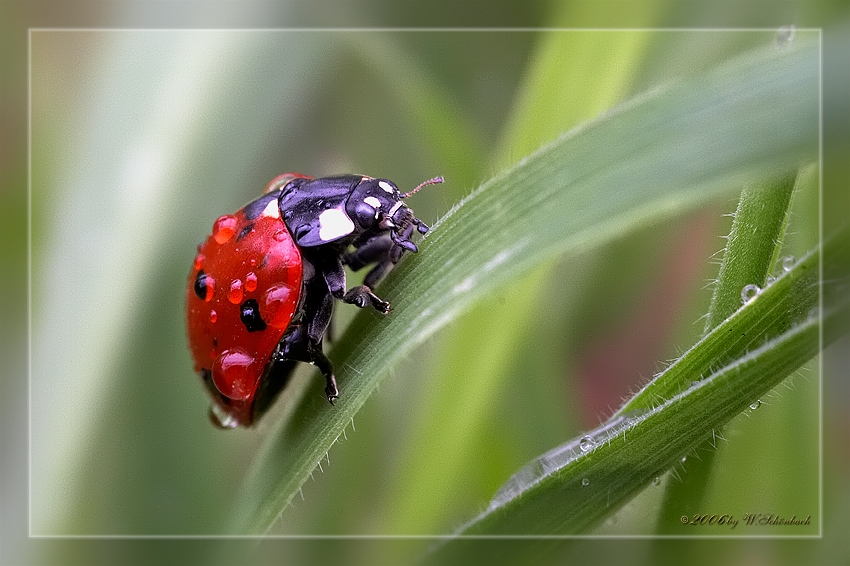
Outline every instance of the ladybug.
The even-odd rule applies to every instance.
[[[209,418],[220,428],[253,425],[268,409],[285,385],[298,361],[316,365],[325,377],[325,395],[332,404],[339,394],[331,362],[323,353],[322,341],[332,315],[334,298],[361,308],[370,307],[386,315],[391,307],[371,290],[406,251],[419,251],[411,239],[414,229],[424,235],[429,229],[402,201],[426,185],[443,182],[442,176],[428,180],[404,194],[389,180],[356,175],[315,178],[295,173],[285,173],[270,181],[262,196],[232,215],[223,215],[215,221],[211,234],[200,244],[189,277],[186,295],[188,340],[195,367],[212,399]],[[345,264],[355,271],[375,263],[361,285],[346,290]]]

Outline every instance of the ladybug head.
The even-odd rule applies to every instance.
[[[391,180],[365,178],[352,192],[347,205],[349,214],[363,232],[370,230],[388,231],[394,243],[403,248],[413,252],[419,251],[416,245],[410,240],[414,226],[422,235],[430,230],[426,224],[414,216],[413,211],[402,201],[425,186],[443,182],[443,177],[437,177],[422,183],[411,191],[402,194]]]

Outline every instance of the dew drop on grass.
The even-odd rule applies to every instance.
[[[776,277],[772,275],[767,277],[766,282],[767,286],[769,286],[773,284],[776,280]]]
[[[782,47],[789,45],[793,41],[795,34],[797,28],[793,25],[787,25],[779,28],[776,35],[776,42],[777,46]]]
[[[781,262],[783,270],[786,272],[791,271],[791,270],[796,262],[796,259],[792,256],[787,256],[782,258]]]
[[[656,476],[652,481],[652,485],[657,487],[658,486],[661,484],[661,478],[658,476]]]
[[[687,456],[683,456],[681,459],[682,464],[683,463],[686,462],[687,458]]]
[[[587,486],[590,484],[590,480],[587,478],[583,478],[581,484],[582,482],[582,486],[586,487]]]
[[[743,303],[745,304],[749,302],[755,298],[761,291],[760,286],[753,284],[749,284],[744,286],[741,292],[741,298]]]
[[[642,409],[637,409],[614,417],[593,431],[585,434],[551,450],[529,462],[503,484],[495,494],[489,504],[487,509],[492,510],[502,506],[553,473],[564,468],[576,460],[589,455],[590,451],[594,448],[621,436],[629,428],[635,425],[647,411]],[[589,485],[590,480],[585,478],[581,481],[584,486]]]
[[[757,400],[757,401],[749,405],[751,410],[755,410],[759,408],[761,406],[762,402],[759,400]]]

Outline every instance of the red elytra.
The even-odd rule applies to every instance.
[[[266,208],[256,218],[248,220],[243,209],[233,215],[223,216],[216,221],[212,232],[200,246],[189,279],[187,294],[187,324],[189,343],[196,370],[210,372],[215,387],[226,399],[228,412],[241,421],[251,422],[252,399],[271,356],[297,309],[302,287],[302,257],[280,216],[277,200],[271,197]],[[242,319],[242,305],[253,299],[269,323],[261,329],[249,331]]]

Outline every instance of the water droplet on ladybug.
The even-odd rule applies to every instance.
[[[237,419],[233,416],[229,414],[217,404],[213,403],[210,407],[209,414],[210,421],[216,426],[223,429],[234,428],[239,424]]]
[[[228,298],[230,302],[234,304],[238,304],[242,302],[243,296],[243,285],[241,280],[236,279],[231,282],[230,288],[228,294]]]
[[[210,351],[210,356],[211,360],[215,360],[218,356],[215,347],[213,347]]]
[[[218,218],[214,224],[212,233],[215,241],[220,245],[225,243],[231,239],[235,233],[238,222],[236,217],[232,215],[225,215]]]
[[[217,320],[217,314],[215,310],[211,310],[209,319],[211,323],[215,323]]]
[[[252,292],[256,290],[257,286],[257,277],[254,272],[250,272],[246,275],[245,282],[245,288],[248,292]]]
[[[249,262],[250,266],[252,267],[256,266],[256,259],[252,258],[251,258]]]
[[[195,270],[200,270],[202,266],[205,257],[201,254],[200,253],[195,257],[193,266]]]
[[[275,328],[284,329],[288,326],[295,308],[296,297],[291,288],[281,284],[270,287],[263,296],[260,308],[263,313],[268,325]]]
[[[277,231],[276,231],[273,237],[276,241],[283,241],[287,239],[288,237],[288,233],[285,229],[281,229]]]
[[[238,400],[247,399],[253,392],[255,384],[254,373],[249,369],[255,360],[243,350],[236,348],[226,350],[214,360],[212,371],[214,384],[221,394],[231,399]]]

